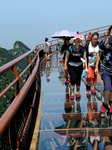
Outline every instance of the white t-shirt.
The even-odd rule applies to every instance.
[[[47,42],[45,42],[44,48],[44,52],[47,53],[49,52],[49,43]]]
[[[99,46],[98,45],[95,47],[92,46],[91,42],[89,43],[88,52],[88,58],[89,62],[88,60],[88,66],[95,66],[95,64],[97,53],[99,50]]]

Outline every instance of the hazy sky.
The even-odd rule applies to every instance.
[[[44,42],[44,38],[48,36],[49,40],[53,39],[51,37],[57,30],[61,30],[65,29],[72,30],[76,32],[79,31],[83,31],[103,26],[112,24],[112,0],[92,0],[94,1],[88,0],[0,0],[0,47],[4,48],[9,49],[13,48],[13,45],[16,40],[21,41],[30,48],[34,49],[37,44]]]

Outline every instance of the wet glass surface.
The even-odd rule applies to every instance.
[[[97,86],[96,85],[97,91],[96,95],[91,95],[91,93],[86,93],[85,80],[85,79],[82,80],[81,85],[81,90],[80,92],[81,96],[81,100],[79,101],[78,102],[75,98],[73,102],[69,100],[70,87],[69,86],[65,86],[64,81],[65,83],[65,76],[63,63],[58,62],[58,55],[57,53],[52,56],[50,61],[43,60],[41,67],[41,77],[42,95],[41,118],[40,128],[38,136],[37,149],[42,150],[75,150],[73,149],[80,150],[86,149],[91,150],[96,150],[100,149],[101,150],[105,149],[109,147],[112,149],[112,143],[111,145],[112,137],[112,117],[107,115],[103,118],[100,117],[100,108],[103,101],[103,98],[101,93],[103,92],[103,85],[99,82],[98,81]],[[76,94],[76,91],[74,91],[74,94]]]

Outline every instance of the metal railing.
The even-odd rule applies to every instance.
[[[102,38],[108,36],[108,32],[107,32],[109,27],[112,25],[108,25],[106,26],[101,27],[97,28],[96,28],[89,30],[81,32],[79,33],[85,37],[85,40],[87,40],[89,33],[98,32],[99,34],[99,38]]]
[[[0,100],[4,97],[7,92],[11,90],[11,89],[15,84],[16,88],[14,92],[13,98],[10,105],[4,113],[0,119],[0,149],[4,150],[5,149],[24,149],[25,143],[27,139],[27,136],[31,122],[32,117],[34,113],[38,111],[39,98],[40,75],[39,77],[39,63],[41,59],[41,51],[42,53],[44,47],[44,43],[37,45],[35,49],[30,51],[10,62],[0,67],[0,76],[3,76],[9,71],[13,72],[15,78],[5,89],[4,88],[0,94]],[[26,60],[29,62],[28,64],[20,74],[17,65],[23,61]],[[56,50],[56,46],[57,40],[52,40],[54,41],[50,41],[51,52],[55,50]],[[25,82],[21,88],[22,83],[21,79],[25,74],[26,73],[27,73],[27,77]]]

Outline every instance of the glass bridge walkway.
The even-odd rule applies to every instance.
[[[70,87],[64,85],[65,79],[64,67],[63,63],[60,63],[58,59],[58,53],[51,56],[51,61],[43,60],[41,64],[41,98],[40,102],[41,110],[41,116],[39,129],[37,139],[37,144],[36,149],[39,150],[87,150],[85,149],[92,150],[102,150],[107,148],[112,150],[112,120],[111,116],[105,116],[104,118],[100,118],[100,107],[103,101],[103,97],[102,95],[103,91],[103,87],[102,83],[98,80],[96,88],[98,93],[95,95],[91,95],[91,93],[87,93],[86,90],[85,81],[82,77],[81,86],[81,90],[80,92],[82,97],[80,101],[76,101],[75,98],[73,103],[69,99]],[[76,90],[74,93],[75,94]]]

